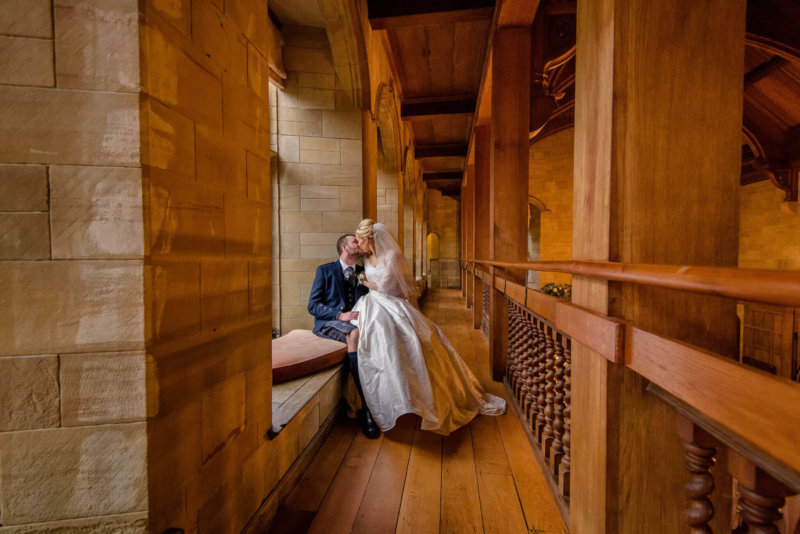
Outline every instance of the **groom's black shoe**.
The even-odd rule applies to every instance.
[[[362,409],[358,411],[358,417],[362,432],[367,438],[372,439],[378,438],[380,434],[380,430],[372,417],[371,412],[367,409]]]

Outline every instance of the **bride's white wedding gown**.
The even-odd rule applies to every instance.
[[[360,312],[356,323],[359,327],[358,366],[364,397],[375,421],[383,432],[391,429],[400,415],[413,412],[422,418],[421,428],[446,435],[466,424],[478,414],[502,415],[507,406],[503,399],[486,392],[441,331],[439,327],[406,299],[391,295],[391,277],[384,266],[390,256],[376,266],[365,260],[365,272],[367,280],[377,283],[379,290],[372,290],[358,301],[353,310]]]

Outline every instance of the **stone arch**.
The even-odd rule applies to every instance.
[[[370,110],[371,96],[369,65],[367,54],[367,45],[362,24],[362,18],[359,7],[360,3],[346,0],[318,0],[332,54],[335,72],[344,92],[349,95],[353,106],[363,111]]]
[[[377,125],[381,145],[379,149],[383,152],[388,169],[394,172],[400,172],[401,165],[398,155],[400,148],[400,126],[395,103],[393,84],[381,83],[378,88],[373,108],[373,118]]]

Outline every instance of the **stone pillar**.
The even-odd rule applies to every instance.
[[[467,165],[467,183],[462,196],[464,220],[464,236],[462,240],[464,247],[462,256],[467,259],[474,259],[474,233],[475,229],[474,224],[475,185],[476,177],[474,164]],[[474,292],[474,285],[470,274],[465,272],[464,282],[466,295],[466,304],[467,308],[473,308]]]
[[[582,3],[578,11],[575,140],[574,259],[642,263],[735,266],[737,259],[737,195],[740,167],[745,1],[713,0],[602,0]],[[572,434],[571,531],[605,533],[682,532],[683,482],[682,452],[674,430],[674,412],[644,392],[644,379],[575,342],[572,348]],[[735,304],[717,298],[574,277],[573,300],[576,304],[630,321],[657,334],[672,337],[724,354],[736,354]],[[716,532],[730,529],[723,524],[729,515],[722,498],[717,500]],[[717,479],[718,488],[730,487],[724,479]]]
[[[492,77],[493,81],[491,125],[489,223],[489,255],[492,260],[516,262],[527,260],[527,205],[529,146],[530,72],[530,46],[531,36],[529,27],[506,27],[498,29],[495,35],[492,54]],[[501,380],[505,373],[507,350],[507,303],[504,295],[493,288],[490,294],[491,320],[489,343],[492,374],[495,380]],[[509,277],[524,284],[525,272],[508,271]]]
[[[489,220],[490,175],[490,126],[482,125],[475,128],[475,200],[473,208],[474,229],[473,240],[473,248],[475,259],[489,259],[489,237],[490,233]],[[477,277],[473,277],[472,281],[474,298],[473,317],[473,327],[476,329],[480,328],[483,309],[483,281]]]
[[[377,219],[377,125],[373,118],[371,111],[367,110],[362,112],[362,210],[363,218]]]
[[[0,9],[0,98],[3,108],[0,118],[0,479],[0,521],[6,531],[146,531],[148,515],[146,397],[145,259],[140,130],[140,83],[138,2],[81,2],[73,0],[9,0]]]

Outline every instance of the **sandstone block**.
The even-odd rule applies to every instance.
[[[299,136],[282,135],[278,135],[278,153],[281,161],[290,162],[299,162],[300,155],[299,144]]]
[[[318,232],[322,231],[322,214],[316,213],[296,213],[292,212],[290,213],[281,214],[281,236],[286,232]]]
[[[335,110],[335,94],[333,90],[303,87],[298,88],[297,107],[308,109]]]
[[[223,15],[223,3],[212,1],[193,2],[192,7],[192,40],[186,43],[180,43],[180,47],[186,51],[188,47],[196,47],[195,51],[200,55],[208,58],[216,66],[212,73],[220,76],[223,69],[241,85],[248,85],[248,46],[247,41],[231,19]],[[193,53],[192,58],[196,59]]]
[[[277,92],[277,105],[280,112],[290,108],[297,108],[297,93],[298,89],[297,85],[298,81],[298,73],[289,71],[287,77],[284,81],[284,86],[283,90]]]
[[[272,266],[270,261],[249,261],[249,313],[252,315],[261,315],[265,313],[270,309],[271,303],[271,296],[270,285],[272,282]]]
[[[48,211],[48,190],[47,167],[40,165],[10,165],[0,164],[0,211],[10,212],[15,211]]]
[[[323,387],[319,393],[319,416],[321,424],[333,413],[342,396],[343,382],[344,371],[338,371]]]
[[[182,1],[176,2],[173,0],[151,0],[147,3],[158,12],[173,26],[187,36],[191,36],[191,3]]]
[[[285,333],[296,329],[300,329],[313,330],[314,324],[313,317],[309,316],[304,319],[287,319],[281,318],[281,331]]]
[[[313,260],[295,259],[288,259],[281,259],[281,268],[282,276],[286,276],[287,273],[294,272],[303,272],[310,273],[311,279],[313,280],[314,273],[319,263]]]
[[[322,48],[311,48],[292,46],[285,46],[283,52],[284,64],[287,70],[298,72],[312,73],[335,74],[331,54],[329,50]]]
[[[361,112],[339,111],[327,111],[323,111],[322,127],[323,137],[361,139],[362,135]]]
[[[152,331],[155,339],[164,339],[186,335],[198,331],[200,326],[200,272],[199,265],[195,262],[178,262],[170,261],[161,263],[154,259],[152,267],[152,288],[153,292],[152,303]]]
[[[246,319],[248,315],[249,297],[247,290],[238,292],[219,294],[201,297],[201,325],[204,330],[211,330]]]
[[[298,88],[310,88],[327,89],[331,90],[335,89],[335,74],[324,74],[300,72],[298,75]]]
[[[340,165],[340,154],[338,151],[334,152],[307,150],[300,150],[300,162],[303,163],[325,165]],[[320,174],[324,175],[324,170],[320,169]]]
[[[172,180],[165,176],[151,177],[151,249],[154,254],[185,253],[200,254],[205,257],[223,256],[224,252],[224,212],[223,194],[219,191],[182,180]]]
[[[322,168],[317,164],[297,163],[288,163],[280,162],[280,168],[281,184],[288,184],[354,186],[360,186],[362,179],[361,166],[326,166]]]
[[[136,168],[52,166],[50,172],[50,191],[53,258],[60,259],[91,258],[141,258],[144,253],[144,237],[142,203],[142,172]]]
[[[65,354],[60,356],[61,398],[62,426],[74,426],[143,420],[146,416],[146,385],[147,377],[145,352],[119,353]]]
[[[323,259],[336,258],[337,255],[335,246],[328,245],[326,246],[301,246],[301,258],[317,258],[321,260]]]
[[[265,102],[269,101],[268,87],[269,77],[269,65],[266,57],[248,42],[247,51],[247,63],[248,87]]]
[[[362,207],[362,192],[360,186],[349,186],[345,187],[340,187],[340,203],[339,207],[340,211],[360,211]]]
[[[140,158],[139,104],[138,95],[101,92],[89,92],[23,87],[2,86],[0,90],[0,101],[5,102],[4,111],[0,117],[0,160],[35,163],[135,166],[139,164]]]
[[[148,99],[145,109],[145,118],[147,126],[145,137],[145,149],[142,164],[159,170],[168,171],[170,175],[182,177],[190,181],[195,181],[195,132],[194,123],[189,119],[153,99]]]
[[[315,396],[313,400],[297,415],[299,427],[297,433],[297,451],[299,455],[313,438],[319,429],[320,421],[320,414],[319,397]]]
[[[243,373],[219,384],[202,395],[202,453],[203,463],[224,447],[227,441],[233,438],[244,430],[246,402],[246,377]]]
[[[196,128],[196,178],[198,183],[224,191],[245,191],[247,186],[247,158],[245,150],[219,134],[212,128],[199,124]]]
[[[223,80],[223,100],[224,104],[223,123],[224,135],[237,144],[266,159],[270,158],[269,106],[255,94],[226,76]]]
[[[239,29],[257,48],[262,53],[267,53],[269,45],[269,31],[268,26],[269,22],[266,2],[259,0],[233,0],[225,3],[226,11]]]
[[[357,140],[341,139],[341,163],[344,165],[362,165],[362,144],[361,139]]]
[[[136,0],[121,0],[111,3],[104,0],[55,0],[55,42],[57,62],[56,73],[59,87],[124,92],[136,92],[139,88],[139,48],[138,5]]]
[[[52,41],[32,38],[0,36],[0,83],[7,84],[50,87],[54,86]]]
[[[336,232],[332,233],[300,233],[300,241],[301,245],[322,246],[335,246],[336,242],[342,234]]]
[[[55,427],[59,425],[58,396],[59,392],[58,377],[58,357],[53,356],[40,356],[0,358],[0,431]]]
[[[241,199],[230,195],[225,195],[225,255],[268,255],[270,251],[271,230],[270,225],[271,219],[270,215],[271,207],[266,204],[245,199]]]
[[[6,35],[23,36],[43,38],[52,38],[52,11],[51,0],[0,0],[0,11],[3,15],[0,19],[0,34]]]
[[[299,122],[284,120],[279,120],[278,125],[278,132],[282,135],[309,136],[322,136],[322,122]],[[306,110],[309,111],[318,111],[316,110]]]
[[[300,192],[301,198],[308,199],[339,199],[339,194],[340,188],[336,186],[308,185],[300,185]]]
[[[0,534],[104,534],[111,532],[118,534],[146,534],[148,530],[148,515],[146,511],[126,514],[118,514],[107,516],[83,519],[75,519],[4,527],[0,527]]]
[[[281,288],[295,287],[301,284],[311,284],[314,278],[317,266],[328,262],[321,262],[317,260],[306,260],[309,264],[310,268],[302,271],[287,271],[282,273],[281,282]],[[335,256],[329,260],[334,262]]]
[[[247,199],[268,203],[272,201],[271,173],[270,162],[252,153],[248,152],[246,157],[247,167]]]
[[[318,137],[299,137],[299,149],[303,151],[317,151],[340,152],[340,141],[337,139]]]
[[[147,434],[145,422],[95,427],[65,428],[0,434],[0,501],[3,511],[3,524],[8,525],[32,522],[143,511],[147,510]]]
[[[246,290],[248,286],[248,263],[244,261],[225,260],[223,261],[207,261],[201,262],[201,296],[215,295],[242,291]]]
[[[339,199],[301,199],[301,211],[308,212],[320,211],[322,212],[339,211]]]
[[[156,25],[149,25],[147,29],[145,39],[148,53],[144,75],[143,88],[146,93],[194,120],[219,132],[222,124],[222,86],[220,80],[189,56]]]
[[[0,213],[0,260],[34,260],[50,258],[50,242],[49,217],[47,213]]]
[[[297,122],[320,123],[322,122],[322,111],[320,110],[295,108],[279,108],[277,119],[281,121]]]
[[[330,49],[327,33],[323,27],[301,26],[286,24],[282,29],[282,33],[286,46],[328,50]]]
[[[353,232],[357,226],[361,219],[361,212],[337,212],[333,213],[323,213],[323,232]]]
[[[0,262],[0,308],[14,321],[0,321],[0,355],[82,352],[110,350],[142,350],[144,342],[143,317],[144,301],[141,261],[75,261],[71,262]]]
[[[295,232],[281,232],[280,237],[280,253],[282,258],[289,258],[300,257],[299,233]]]

